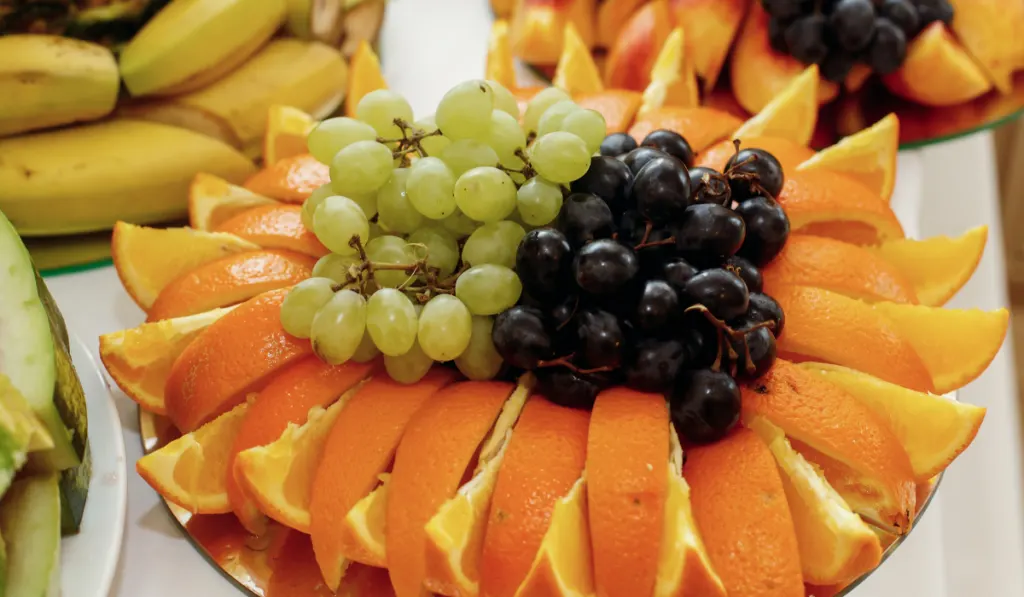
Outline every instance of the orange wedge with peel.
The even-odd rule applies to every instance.
[[[598,4],[596,12],[597,38],[598,46],[609,48],[619,36],[619,34],[629,18],[646,0],[604,0]]]
[[[908,239],[895,239],[867,249],[884,259],[901,271],[904,277],[913,285],[920,304],[931,306],[941,306],[956,294],[971,277],[979,264],[987,242],[988,226],[978,226],[955,238],[940,236],[922,240]]]
[[[289,251],[275,250],[265,250],[230,255],[202,265],[173,280],[162,290],[148,311],[147,321],[151,322],[190,315],[242,302],[264,292],[291,286],[311,276],[312,268],[316,261],[313,257]]]
[[[844,138],[835,144],[818,152],[811,158],[797,166],[798,170],[824,169],[843,173],[855,179],[884,200],[889,202],[895,185],[897,155],[899,146],[899,120],[895,114],[890,114],[870,127]]]
[[[822,288],[869,302],[884,301],[913,304],[918,303],[914,286],[904,275],[902,271],[876,253],[859,246],[828,238],[802,234],[792,234],[780,254],[762,269],[766,293],[772,296],[774,288],[780,285],[802,285]]]
[[[813,224],[835,223],[863,225],[873,232],[875,242],[906,238],[901,225],[887,202],[853,179],[839,173],[818,170],[798,171],[787,170],[784,185],[778,200],[789,218],[792,230],[800,230]],[[831,236],[825,230],[819,228],[806,231],[821,236]]]
[[[345,516],[346,534],[358,543],[359,557],[346,562],[345,574],[349,565],[358,563],[382,568],[386,568],[386,507],[389,491],[390,474],[384,473],[377,478],[381,482],[371,493],[359,500]]]
[[[663,129],[672,130],[684,136],[695,152],[701,152],[716,143],[726,138],[741,125],[739,118],[725,112],[705,107],[684,108],[676,107],[663,107],[638,116],[629,129],[629,134],[639,142],[654,130]],[[725,159],[735,153],[734,149]]]
[[[283,105],[272,105],[268,110],[267,128],[264,138],[263,158],[265,164],[273,164],[282,159],[308,153],[307,140],[308,133],[317,125],[317,120],[307,113],[297,108]]]
[[[669,457],[669,418],[664,396],[637,392],[623,387],[614,387],[598,394],[591,416],[586,459],[588,504],[596,587],[599,594],[611,597],[653,593],[656,581],[660,547],[663,535],[667,489],[666,471]]]
[[[854,368],[909,388],[921,391],[932,391],[934,387],[931,373],[915,346],[902,330],[881,311],[871,305],[835,292],[815,287],[779,285],[774,290],[773,296],[783,309],[786,317],[785,329],[778,341],[778,351],[789,358],[827,362]]]
[[[356,392],[339,416],[327,437],[324,453],[328,455],[345,454],[344,458],[328,456],[321,460],[314,479],[310,504],[310,531],[317,560],[326,583],[333,590],[339,585],[348,560],[382,566],[387,563],[377,558],[371,549],[366,548],[362,533],[350,525],[346,518],[357,504],[373,492],[379,483],[379,476],[387,471],[409,421],[418,410],[454,379],[455,374],[447,368],[433,368],[422,380],[410,386],[394,382],[385,375],[373,377]]]
[[[231,444],[246,416],[248,404],[242,403],[203,426],[172,441],[161,448],[144,456],[136,462],[136,472],[163,497],[193,514],[220,514],[230,512],[231,508],[227,495],[228,459]]]
[[[743,140],[748,137],[777,137],[786,139],[802,146],[809,145],[816,125],[819,104],[817,95],[820,77],[817,65],[811,65],[795,78],[761,110],[742,125],[734,132],[733,137]]]
[[[941,394],[961,388],[981,375],[995,357],[1004,342],[1009,322],[1009,312],[1004,308],[988,311],[977,309],[962,310],[881,302],[873,305],[874,310],[885,318],[914,349],[933,378],[934,391]]]
[[[655,63],[659,51],[664,45],[673,27],[673,19],[667,0],[651,0],[630,15],[610,47],[604,73],[604,81],[607,88],[641,91],[649,84],[651,70]]]
[[[512,48],[515,56],[530,64],[549,65],[556,63],[562,48],[564,27],[566,22],[568,6],[564,4],[557,6],[547,3],[520,2],[513,11],[510,27]]]
[[[262,196],[242,187],[232,184],[221,178],[205,173],[197,173],[190,186],[188,206],[190,228],[201,231],[212,231],[221,223],[242,212],[255,207],[277,204],[274,200]]]
[[[620,89],[607,89],[600,92],[580,95],[573,98],[580,107],[587,109],[592,109],[602,114],[605,119],[608,133],[625,132],[633,121],[642,100],[642,95],[638,92]]]
[[[496,420],[503,405],[515,388],[511,384],[496,382],[460,382],[447,387],[420,409],[409,422],[396,453],[390,483],[386,520],[387,564],[392,584],[398,597],[417,597],[426,595],[423,584],[426,579],[426,524],[445,502],[454,496],[471,466],[478,449]]]
[[[102,335],[98,338],[100,357],[107,371],[121,390],[144,409],[158,415],[166,415],[166,405],[164,399],[165,384],[175,361],[185,348],[209,326],[230,311],[233,306],[185,317],[144,324],[138,327]]]
[[[565,25],[563,48],[552,81],[552,85],[560,88],[572,95],[598,93],[605,89],[597,66],[594,61],[589,49],[574,25],[570,22]]]
[[[491,28],[488,43],[488,49],[486,59],[485,76],[487,80],[495,81],[508,89],[514,89],[517,85],[514,61],[509,40],[509,23],[502,18],[494,21]]]
[[[942,472],[974,439],[985,417],[986,409],[941,396],[913,391],[854,370],[829,364],[808,362],[798,365],[803,369],[819,376],[826,381],[841,388],[856,398],[873,411],[877,417],[886,422],[908,454],[917,482],[922,484]]]
[[[329,252],[319,241],[313,231],[306,228],[301,219],[302,207],[297,205],[276,204],[252,208],[233,217],[217,226],[216,231],[232,234],[256,244],[265,249],[279,249],[291,251],[317,258],[324,256]]]
[[[745,0],[671,0],[670,3],[676,23],[691,32],[688,48],[697,74],[703,80],[705,93],[710,93],[715,87],[736,35],[742,25],[750,4]]]
[[[698,107],[700,103],[700,91],[693,63],[687,54],[686,40],[683,28],[677,26],[669,35],[659,53],[651,70],[650,81],[643,93],[643,102],[638,112],[640,116],[666,106],[688,108]]]
[[[691,489],[690,495],[694,517],[715,571],[721,580],[729,597],[805,597],[798,543],[780,474],[771,452],[760,438],[750,430],[739,427],[720,441],[688,449],[683,475]]]
[[[370,92],[380,89],[387,89],[387,84],[382,73],[379,59],[367,40],[361,40],[351,58],[350,67],[350,78],[349,88],[345,101],[345,116],[355,117],[355,109],[361,99]]]
[[[330,182],[329,166],[319,162],[311,155],[305,153],[282,159],[260,170],[246,181],[244,187],[255,193],[278,201],[301,204],[314,190]]]
[[[814,155],[813,151],[805,146],[781,137],[770,137],[750,136],[741,141],[740,149],[755,148],[762,149],[772,154],[779,161],[782,166],[787,178],[791,170],[804,161]],[[732,136],[709,147],[696,158],[697,165],[710,167],[722,172],[728,162],[737,152]]]
[[[934,22],[926,27],[908,44],[906,58],[898,70],[881,78],[884,85],[895,95],[926,106],[950,106],[963,103],[983,95],[992,89],[993,85],[979,66],[942,22]]]
[[[298,359],[312,354],[310,343],[287,334],[280,323],[280,307],[288,290],[279,290],[262,294],[238,306],[213,323],[189,344],[175,361],[167,380],[165,395],[168,416],[178,429],[187,433],[244,402],[248,393],[259,391],[274,373]]]
[[[746,421],[747,426],[760,436],[774,456],[780,471],[800,550],[800,559],[805,582],[822,585],[845,584],[872,570],[881,562],[882,548],[878,536],[863,520],[852,511],[842,498],[827,482],[825,478],[790,445],[781,429],[761,417],[755,416]]]
[[[196,268],[225,257],[258,250],[259,246],[242,238],[224,233],[205,232],[188,228],[175,228],[161,229],[135,225],[124,222],[116,222],[112,237],[112,259],[118,275],[126,291],[142,309],[147,310],[153,305],[161,291],[179,277]]]

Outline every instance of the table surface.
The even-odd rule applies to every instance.
[[[988,407],[988,415],[976,442],[948,471],[938,497],[903,547],[854,593],[859,597],[951,597],[1024,595],[1024,533],[1020,463],[1020,428],[1009,340],[984,376],[960,392],[959,399]],[[894,206],[910,236],[957,235],[970,227],[985,224],[990,226],[989,246],[976,274],[950,306],[994,309],[1007,304],[994,156],[990,134],[981,134],[937,147],[901,154]],[[490,14],[486,0],[391,0],[381,40],[382,63],[389,84],[408,98],[417,115],[428,114],[451,84],[483,74]],[[183,594],[205,596],[234,594],[235,590],[187,542],[155,494],[137,475],[130,474],[127,525],[119,573],[111,597],[176,597]],[[144,316],[123,290],[112,267],[51,278],[48,282],[71,328],[95,354],[99,334],[137,326]],[[114,398],[124,427],[129,464],[141,455],[136,405],[115,390]]]

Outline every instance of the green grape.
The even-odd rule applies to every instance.
[[[417,382],[427,374],[434,363],[433,359],[426,355],[417,343],[406,353],[397,357],[385,356],[384,361],[385,369],[391,379],[401,384],[412,384]]]
[[[472,267],[461,274],[456,282],[455,293],[456,297],[461,300],[473,315],[495,315],[514,306],[521,296],[522,285],[514,270],[504,266],[492,264],[485,264]]]
[[[460,372],[470,380],[481,381],[492,379],[500,372],[503,360],[495,348],[492,338],[493,318],[484,316],[473,316],[470,343],[462,354],[455,359],[455,363]]]
[[[352,272],[352,266],[360,263],[360,260],[356,254],[343,256],[336,253],[329,253],[317,260],[312,270],[312,276],[317,277],[330,279],[336,283],[345,283]]]
[[[561,130],[562,123],[571,114],[582,109],[574,102],[570,100],[566,101],[560,101],[550,106],[542,115],[539,121],[537,131],[537,136],[542,136],[552,132]]]
[[[315,189],[303,203],[300,215],[304,226],[309,230],[313,230],[313,217],[317,209],[327,197],[336,195],[329,182]]]
[[[352,358],[358,348],[365,330],[366,316],[366,301],[359,293],[345,289],[338,292],[317,312],[312,321],[310,339],[314,352],[324,361],[333,365],[345,363]]]
[[[509,164],[523,163],[515,154],[517,150],[526,148],[526,136],[516,119],[502,111],[496,110],[492,112],[488,141],[488,145],[495,150],[501,163],[507,167],[519,168],[519,166],[510,166]]]
[[[369,240],[388,234],[388,232],[376,221],[370,221],[369,224]]]
[[[319,309],[333,297],[335,292],[332,286],[335,282],[331,279],[322,277],[313,277],[302,281],[295,285],[288,293],[282,303],[280,317],[282,325],[286,332],[298,338],[308,338],[313,319]]]
[[[499,157],[495,150],[484,143],[474,140],[460,140],[452,143],[442,151],[439,157],[448,165],[456,178],[472,168],[487,166],[496,166],[499,162]]]
[[[459,239],[467,237],[481,225],[481,223],[474,221],[459,210],[457,208],[455,212],[441,221],[442,226],[447,230],[451,232]]]
[[[409,235],[408,240],[409,245],[421,244],[426,247],[427,265],[438,269],[440,278],[451,275],[459,264],[459,249],[457,240],[453,234],[438,224],[431,224],[421,228]],[[417,257],[422,258],[423,249],[413,246],[412,250]]]
[[[517,206],[519,214],[524,222],[532,226],[544,226],[555,220],[561,209],[563,202],[563,194],[560,186],[549,182],[539,177],[533,177],[519,188],[517,194]]]
[[[390,356],[399,356],[409,351],[415,343],[418,327],[417,314],[411,301],[403,292],[392,288],[383,288],[371,295],[367,302],[366,327],[376,347],[384,354]]]
[[[400,234],[407,234],[419,228],[424,222],[423,216],[412,205],[407,196],[407,182],[410,170],[406,168],[399,168],[394,171],[390,180],[377,192],[378,223],[388,231]]]
[[[369,226],[366,216],[358,204],[346,197],[334,195],[326,198],[315,212],[313,222],[313,230],[320,242],[333,252],[342,255],[352,255],[356,253],[356,249],[349,244],[354,237],[358,237],[361,243],[365,245],[369,239]]]
[[[580,109],[566,116],[561,125],[561,130],[576,135],[585,141],[588,151],[592,154],[597,153],[607,133],[607,127],[606,122],[602,114],[594,110],[588,109]]]
[[[472,266],[487,264],[493,264],[511,268],[515,267],[516,255],[520,242],[526,233],[522,226],[514,222],[506,220],[499,222],[484,224],[471,234],[463,246],[462,260]]]
[[[583,176],[589,168],[591,155],[584,141],[579,137],[570,133],[559,131],[539,137],[530,149],[531,163],[539,175],[554,183],[566,184],[576,180]]]
[[[431,156],[438,157],[445,148],[452,143],[452,140],[443,135],[434,135],[421,139],[420,144],[421,148],[426,152],[427,156]],[[422,130],[426,133],[436,132],[438,129],[433,116],[429,116],[416,121],[413,126]]]
[[[412,268],[416,261],[416,255],[412,249],[402,237],[385,235],[372,240],[366,245],[366,253],[369,260],[375,264],[406,265]],[[374,278],[379,288],[395,288],[405,282],[410,276],[407,271],[400,269],[382,269],[374,271]]]
[[[372,360],[381,354],[381,352],[374,343],[369,333],[364,332],[359,345],[351,358],[351,360],[357,363],[366,363]]]
[[[346,196],[363,195],[374,192],[384,185],[391,176],[394,168],[391,149],[375,141],[358,141],[341,150],[333,159],[330,170],[331,185],[337,194]]]
[[[488,80],[490,86],[494,95],[494,108],[510,115],[518,121],[520,114],[518,102],[514,95],[505,87],[496,81]]]
[[[556,103],[572,99],[567,92],[556,87],[549,87],[540,91],[528,102],[523,121],[523,125],[527,133],[537,131],[541,117],[546,110]]]
[[[446,163],[437,157],[426,157],[418,160],[411,166],[406,185],[407,198],[416,211],[430,219],[442,219],[452,214],[456,208],[456,201],[454,195],[455,175]]]
[[[359,102],[356,107],[356,115],[358,119],[368,124],[382,137],[389,139],[398,139],[402,137],[402,129],[393,122],[397,118],[409,123],[413,122],[413,110],[405,98],[391,90],[379,89],[366,94]]]
[[[419,317],[418,342],[424,353],[435,361],[442,362],[449,361],[459,356],[470,343],[472,316],[464,303],[453,295],[442,294],[432,298],[424,307]]]
[[[435,122],[445,136],[453,140],[468,139],[485,139],[489,128],[491,115],[494,108],[494,95],[489,84],[482,80],[469,80],[458,84],[449,90],[439,102],[435,115]]]
[[[366,123],[352,118],[345,117],[327,118],[319,124],[308,134],[307,143],[310,152],[319,162],[330,165],[334,157],[340,150],[357,141],[376,140],[378,134],[373,127]]]
[[[454,198],[460,210],[472,219],[482,222],[496,222],[505,218],[516,209],[516,186],[507,173],[493,167],[476,167],[459,176],[454,188]]]
[[[366,194],[353,194],[349,196],[362,210],[368,220],[373,218],[378,213],[377,196],[377,192],[371,192]]]

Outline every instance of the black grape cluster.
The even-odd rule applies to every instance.
[[[783,331],[784,315],[778,303],[764,293],[760,269],[779,253],[789,236],[789,220],[775,199],[782,190],[785,174],[776,158],[760,149],[738,147],[723,172],[693,166],[694,154],[688,142],[678,133],[660,129],[647,136],[638,148],[636,140],[622,132],[607,136],[584,177],[574,182],[554,227],[531,230],[518,246],[516,269],[525,290],[519,304],[496,317],[492,335],[497,352],[513,367],[535,371],[539,392],[555,403],[589,409],[600,390],[617,383],[642,391],[664,393],[670,404],[674,423],[682,438],[693,443],[710,442],[724,435],[738,420],[741,403],[738,382],[762,376],[776,360],[776,336]]]
[[[823,77],[834,82],[842,82],[856,63],[863,63],[879,74],[890,74],[901,66],[906,56],[908,41],[926,26],[938,20],[951,25],[954,10],[947,0],[760,0],[769,16],[769,36],[773,47],[778,51],[789,54],[805,64],[819,64]]]

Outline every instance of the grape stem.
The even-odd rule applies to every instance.
[[[711,368],[714,371],[720,371],[723,350],[727,354],[729,361],[734,363],[740,355],[734,350],[732,342],[725,341],[726,335],[729,340],[741,342],[744,350],[743,364],[748,374],[753,374],[757,367],[752,362],[747,334],[761,328],[775,329],[775,322],[771,321],[760,322],[743,329],[734,329],[725,322],[714,315],[702,304],[696,304],[687,308],[685,312],[695,311],[700,313],[716,328],[718,339],[718,348],[716,359]],[[735,375],[733,370],[730,374]]]
[[[549,360],[538,361],[537,368],[560,366],[564,367],[578,374],[590,374],[613,371],[614,367],[607,366],[588,369],[582,369],[573,364],[572,360],[575,356],[575,353]]]
[[[765,196],[774,198],[760,183],[760,178],[758,174],[754,173],[750,173],[734,172],[740,167],[757,161],[758,156],[754,154],[744,159],[733,163],[725,173],[728,178],[744,181],[748,183],[753,191]],[[735,151],[734,157],[740,153],[741,139],[734,139],[733,142]]]
[[[348,244],[355,249],[360,260],[360,264],[354,264],[347,273],[346,280],[334,287],[335,292],[353,285],[358,287],[359,292],[365,296],[369,294],[368,289],[371,283],[376,284],[375,271],[402,271],[408,274],[408,278],[395,289],[402,291],[415,292],[418,301],[424,303],[437,294],[453,294],[456,281],[465,270],[466,266],[445,279],[438,281],[439,268],[428,265],[429,247],[419,243],[410,244],[423,249],[425,256],[412,263],[393,263],[375,262],[370,260],[358,235],[354,235]],[[412,284],[421,274],[425,274],[425,284],[414,286]]]
[[[422,139],[443,134],[440,130],[435,130],[429,133],[410,124],[402,118],[394,118],[393,123],[401,129],[402,137],[395,139],[377,138],[377,142],[384,144],[391,144],[397,147],[392,153],[394,159],[402,159],[403,166],[407,165],[409,156],[414,153],[422,157],[429,157],[426,151],[422,146]]]

